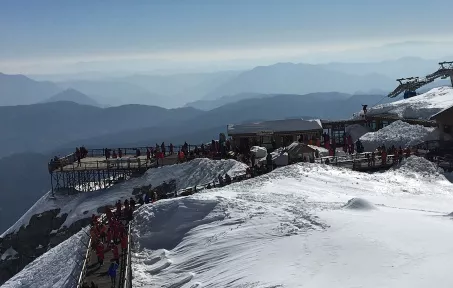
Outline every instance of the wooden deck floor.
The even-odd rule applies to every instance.
[[[126,157],[114,159],[105,159],[105,157],[89,157],[82,159],[80,164],[76,162],[77,163],[69,164],[55,171],[69,171],[96,170],[119,169],[133,169],[150,168],[154,166],[156,162],[156,159],[147,160],[146,156],[132,157]],[[177,156],[178,155],[174,154],[158,160],[159,162],[159,166],[177,164]]]

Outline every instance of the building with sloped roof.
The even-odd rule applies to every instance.
[[[439,128],[443,132],[453,137],[453,105],[452,105],[448,107],[431,116],[430,120],[435,120]]]
[[[323,128],[320,120],[318,119],[309,120],[297,119],[287,119],[283,120],[264,121],[242,124],[230,124],[227,128],[227,133],[232,139],[233,144],[239,147],[248,147],[256,145],[266,147],[272,147],[272,141],[274,141],[277,148],[289,145],[291,143],[300,139],[305,142],[314,141],[321,138],[323,132]]]

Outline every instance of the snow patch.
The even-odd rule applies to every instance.
[[[12,259],[16,258],[15,256],[19,253],[11,247],[9,247],[2,255],[0,258],[1,260],[5,260],[9,258],[14,258]]]
[[[420,126],[422,125],[412,125],[402,121],[398,120],[383,128],[375,132],[369,132],[360,137],[360,139],[364,147],[365,151],[374,151],[378,147],[384,145],[388,148],[389,147],[394,146],[398,148],[400,146],[403,148],[415,145],[428,140],[434,140],[439,138],[438,134],[435,128]]]

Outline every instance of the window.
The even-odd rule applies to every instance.
[[[272,142],[272,137],[270,136],[262,136],[261,139],[261,143],[264,144],[271,144]]]

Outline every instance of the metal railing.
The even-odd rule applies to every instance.
[[[139,169],[146,169],[151,168],[156,166],[156,158],[146,159],[142,157],[140,158],[120,158],[103,160],[93,161],[86,161],[79,163],[75,162],[64,166],[60,166],[52,171],[61,170],[59,171],[68,170],[103,170],[105,169],[114,170]]]
[[[92,240],[90,235],[87,249],[80,274],[78,280],[77,284],[77,288],[81,288],[84,282],[87,270],[88,262],[90,261],[91,253],[91,248]]]
[[[137,147],[133,148],[121,148],[109,149],[116,152],[120,150],[123,152],[120,158],[118,154],[115,159],[111,153],[109,158],[101,161],[84,161],[79,164],[77,160],[75,152],[70,154],[63,157],[58,158],[58,160],[53,160],[48,163],[48,168],[50,173],[66,166],[72,165],[75,168],[79,167],[85,163],[91,163],[91,167],[95,166],[99,166],[99,163],[106,163],[103,161],[111,161],[122,162],[124,159],[127,162],[139,159],[137,156],[137,148],[140,152],[140,157],[146,157],[148,149],[152,148],[154,147]],[[88,149],[85,157],[80,159],[88,158],[101,157],[105,157],[105,149]],[[181,146],[173,146],[173,149],[171,151],[170,146],[165,146],[165,151],[164,156],[167,156],[175,154],[182,150],[184,146],[180,145]],[[193,150],[197,145],[188,145],[187,147],[189,152]],[[155,155],[151,155],[151,159],[156,159]],[[124,169],[126,167],[121,167]],[[129,156],[133,156],[132,158]]]
[[[132,286],[132,267],[131,256],[132,244],[131,229],[131,225],[129,222],[128,233],[127,255],[125,268],[124,281],[123,288],[131,288]]]

